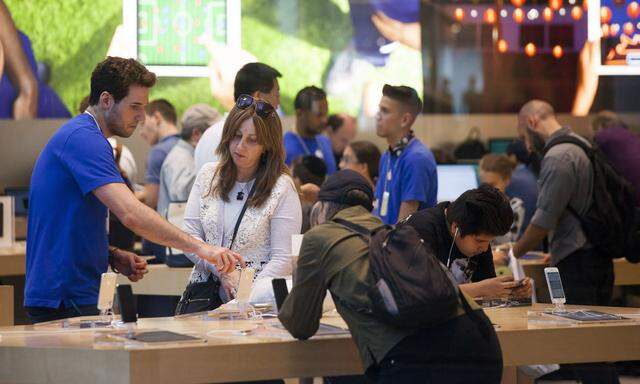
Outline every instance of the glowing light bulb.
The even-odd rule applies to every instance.
[[[635,29],[633,23],[629,22],[626,22],[623,26],[623,32],[627,35],[631,36],[633,34]]]
[[[627,14],[631,19],[635,19],[639,17],[640,15],[640,7],[638,3],[639,2],[633,1],[628,4],[627,9]]]
[[[504,39],[500,39],[497,44],[498,51],[501,53],[505,53],[508,49],[508,44]]]
[[[536,48],[535,44],[531,43],[527,43],[529,44],[526,44],[524,50],[526,55],[530,57],[533,57],[536,53],[537,48]]]
[[[581,19],[583,14],[582,8],[578,6],[574,6],[571,11],[571,17],[575,20],[577,21]]]
[[[552,52],[553,56],[557,59],[560,59],[563,55],[563,48],[559,45],[557,45],[553,47]]]
[[[612,17],[612,13],[611,9],[605,6],[602,6],[600,10],[600,17],[601,23],[605,24],[610,22]]]
[[[487,23],[491,24],[495,23],[497,18],[496,11],[492,8],[488,8],[484,13],[484,21]]]
[[[616,23],[612,24],[611,23],[610,30],[610,35],[613,36],[617,36],[620,31],[620,25]]]
[[[514,10],[513,14],[513,18],[516,23],[521,24],[524,19],[524,11],[520,8],[518,8]]]

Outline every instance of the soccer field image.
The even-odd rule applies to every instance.
[[[138,40],[137,44],[138,58],[145,63],[155,65],[208,65],[208,54],[203,42],[205,38],[210,38],[213,42],[223,44],[227,43],[226,12],[226,0],[173,1],[169,0],[150,0],[138,2],[137,15]]]

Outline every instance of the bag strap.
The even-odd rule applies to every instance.
[[[560,144],[573,144],[579,147],[584,151],[588,158],[592,161],[593,153],[594,149],[585,142],[579,138],[572,135],[564,135],[555,138],[548,142],[543,151],[543,156],[546,155],[549,150],[553,147]]]
[[[248,207],[248,204],[255,191],[256,184],[255,180],[249,193],[239,214],[234,228],[231,242],[229,246],[229,249],[231,249],[235,241],[236,236],[243,217]]]
[[[333,218],[332,221],[345,227],[351,231],[356,233],[368,239],[369,238],[371,237],[371,231],[364,227],[360,225],[350,222],[350,221],[338,218]]]
[[[589,146],[582,140],[572,135],[562,135],[564,136],[557,137],[548,142],[543,151],[543,158],[551,148],[557,145],[564,144],[572,144],[577,146],[582,149],[591,163],[594,174],[594,180],[595,178],[595,171],[594,150],[593,148]],[[582,217],[569,203],[566,208],[568,212],[576,218],[582,225]]]

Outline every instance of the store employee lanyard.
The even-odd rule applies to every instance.
[[[90,112],[85,110],[84,113],[88,114],[94,121],[100,132],[100,133],[104,135],[101,128],[97,121],[97,120]],[[107,235],[109,232],[109,228],[110,230],[109,224],[110,216],[110,212],[111,211],[107,210],[106,225]]]
[[[388,207],[390,195],[390,190],[389,192],[391,182],[396,174],[397,169],[400,162],[400,157],[402,153],[398,154],[397,158],[392,169],[391,162],[391,157],[394,155],[390,152],[386,162],[386,173],[384,181],[383,188],[382,200],[379,213],[381,217],[387,216],[388,211]]]
[[[317,147],[318,147],[314,153],[315,157],[317,157],[324,160],[324,156],[322,152],[320,144],[317,138],[318,137],[314,137]],[[310,150],[302,138],[302,137],[297,134],[296,135],[296,136],[301,145],[302,145],[306,155],[311,155],[311,151]]]
[[[94,121],[100,132],[103,133],[101,128],[97,121],[97,120],[90,112],[85,110],[84,113],[89,115]]]

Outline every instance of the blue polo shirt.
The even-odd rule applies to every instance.
[[[168,154],[178,142],[181,135],[175,134],[163,138],[156,144],[152,147],[149,153],[147,163],[147,168],[145,178],[145,183],[156,184],[160,185],[160,174],[162,165]]]
[[[327,175],[334,173],[337,168],[330,141],[326,136],[319,134],[312,138],[303,138],[296,133],[290,131],[285,133],[284,138],[284,143],[286,154],[285,162],[287,166],[291,166],[292,161],[299,156],[313,155],[319,157],[321,157],[316,155],[318,148],[322,154],[321,158],[325,163],[327,167]]]
[[[432,153],[419,139],[413,138],[399,156],[386,151],[381,158],[379,168],[379,175],[376,187],[377,208],[375,212],[385,224],[396,224],[401,203],[408,201],[419,201],[419,210],[435,206],[437,202],[437,193],[438,187],[436,162]],[[383,194],[385,190],[389,192],[389,198],[386,215],[382,216],[381,212],[383,199]],[[391,180],[388,180],[388,169],[391,169]]]
[[[108,183],[124,183],[115,163],[113,150],[91,115],[83,113],[70,120],[55,133],[43,149],[34,166],[30,187],[26,264],[25,306],[58,308],[62,302],[67,308],[76,305],[93,305],[97,303],[101,274],[107,271],[108,263],[107,217],[108,209],[91,192]]]

